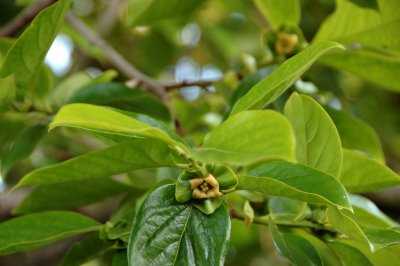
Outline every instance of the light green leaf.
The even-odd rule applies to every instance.
[[[180,156],[178,152],[170,147],[162,141],[149,139],[133,139],[129,142],[120,144],[101,150],[88,153],[60,163],[42,168],[37,169],[24,176],[14,189],[29,185],[50,184],[77,181],[94,178],[99,178],[138,169],[162,167],[188,167],[188,161]]]
[[[30,90],[35,85],[36,79],[41,69],[41,65],[64,20],[64,18],[68,10],[72,0],[61,0],[45,9],[38,14],[27,29],[23,33],[8,51],[3,63],[0,74],[1,78],[14,73],[17,87],[21,92]]]
[[[103,240],[99,239],[98,235],[92,235],[72,245],[59,264],[59,266],[82,265],[96,258],[102,253],[106,252],[110,248],[110,244]]]
[[[362,225],[358,224],[354,219],[354,215],[347,211],[346,212],[337,210],[337,208],[333,207],[329,207],[327,211],[328,220],[332,224],[335,229],[349,237],[351,239],[358,242],[369,246],[372,252],[388,246],[400,243],[400,233],[394,229],[388,228],[377,228],[369,227]]]
[[[382,147],[378,136],[372,127],[368,125],[368,124],[344,111],[335,110],[335,109],[325,106],[325,109],[335,124],[340,136],[343,147],[348,149],[361,151],[371,156],[380,161],[384,162],[384,157]]]
[[[282,24],[286,23],[290,23],[298,25],[300,21],[301,11],[300,0],[287,0],[283,1],[269,0],[253,0],[253,1],[259,10],[270,23],[274,29],[278,29]]]
[[[16,95],[15,78],[14,74],[4,78],[0,78],[0,111],[7,108],[14,100]]]
[[[135,218],[128,247],[128,255],[129,265],[223,265],[230,235],[230,220],[227,208],[224,204],[211,215],[205,214],[188,204],[184,204],[180,203],[175,200],[175,185],[167,185],[158,189],[151,194],[142,205]]]
[[[72,212],[54,211],[28,215],[16,218],[0,223],[0,255],[9,254],[29,250],[46,245],[61,239],[67,238],[71,236],[88,232],[97,231],[100,229],[101,225],[97,222],[85,216]]]
[[[341,142],[335,126],[328,114],[324,110],[315,100],[307,96],[294,93],[289,99],[285,106],[284,113],[292,125],[296,138],[296,156],[299,162],[328,173],[338,178],[342,164],[342,153]]]
[[[399,92],[400,90],[400,56],[398,53],[386,52],[383,50],[371,49],[367,48],[363,49],[362,48],[351,51],[345,51],[327,55],[320,59],[322,64],[348,71],[380,87],[390,91]]]
[[[68,103],[84,103],[107,106],[113,107],[132,112],[143,113],[167,122],[171,121],[171,116],[167,107],[152,95],[137,89],[128,88],[124,83],[108,82],[106,83],[98,83],[92,84],[80,90],[71,97],[68,101]]]
[[[303,73],[307,71],[318,58],[329,51],[339,48],[344,48],[337,43],[328,41],[321,41],[313,44],[298,54],[287,60],[275,71],[256,85],[233,106],[231,114],[234,114],[244,110],[253,109],[261,109],[263,108],[275,100],[292,85],[295,81],[299,79]]]
[[[343,150],[343,165],[341,174],[339,179],[349,192],[367,192],[395,186],[400,184],[400,176],[395,173],[389,168],[383,164],[375,160],[349,150]]]
[[[8,153],[3,156],[1,160],[1,175],[5,176],[12,166],[29,156],[35,148],[37,144],[40,140],[47,130],[47,125],[35,125],[28,128],[21,132],[18,136],[14,141],[13,146]]]
[[[274,219],[279,220],[289,220],[293,221],[300,220],[308,213],[310,212],[306,202],[300,201],[290,198],[273,196],[269,198],[268,202],[268,206],[270,214]]]
[[[299,164],[294,164],[286,162],[275,162],[260,166],[250,171],[247,176],[243,176],[239,177],[239,183],[237,189],[256,190],[274,196],[282,196],[308,202],[332,205],[351,210],[351,207],[348,196],[344,188],[336,178],[318,170]]]
[[[20,214],[61,209],[67,209],[82,206],[102,200],[125,192],[129,192],[133,194],[139,192],[131,187],[106,177],[106,178],[93,179],[71,182],[66,182],[58,184],[41,185],[35,188],[13,211],[14,214]]]
[[[203,162],[224,162],[234,164],[248,164],[266,160],[274,159],[293,160],[294,154],[294,137],[290,125],[284,116],[276,112],[267,110],[261,111],[248,111],[242,112],[230,117],[219,126],[212,131],[205,137],[203,147],[197,151],[197,155]]]
[[[387,216],[381,211],[378,208],[373,202],[368,199],[358,195],[349,195],[350,199],[354,212],[354,218],[359,224],[370,227],[388,228],[389,227],[399,226],[399,224],[394,221]]]
[[[287,258],[295,265],[324,265],[321,256],[315,248],[310,242],[294,233],[290,230],[285,228],[277,228],[270,217],[268,223],[274,242],[275,246],[278,252],[283,256]]]
[[[351,246],[345,244],[338,241],[333,241],[335,242],[329,242],[328,244],[331,249],[339,256],[344,265],[361,266],[373,266],[373,265],[364,254],[357,249]]]
[[[175,0],[171,1],[155,0],[130,0],[128,8],[128,25],[132,26],[153,24],[158,21],[162,20],[186,16],[193,12],[197,8],[205,1],[201,0]]]
[[[173,145],[177,145],[176,141],[169,137],[166,133],[159,129],[147,125],[124,114],[108,108],[86,104],[69,104],[62,107],[50,125],[50,130],[60,126],[77,128],[106,134],[129,137],[133,138],[136,137],[147,137],[164,141],[166,143]]]

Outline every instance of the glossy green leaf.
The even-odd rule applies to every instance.
[[[299,237],[304,239],[304,240],[309,242],[317,251],[320,255],[323,263],[322,265],[326,265],[335,266],[345,265],[331,248],[324,242],[309,232],[299,229],[292,229],[291,231]]]
[[[1,172],[4,177],[10,168],[15,164],[29,156],[35,148],[37,144],[45,133],[47,132],[47,126],[43,125],[35,125],[24,130],[15,140],[12,148],[6,155],[2,157],[1,162]]]
[[[169,19],[186,16],[193,12],[197,8],[205,1],[201,0],[176,0],[172,1],[152,0],[130,0],[128,8],[128,24],[131,26],[154,24],[154,22],[161,21],[159,20]]]
[[[325,109],[335,124],[340,136],[342,145],[345,148],[353,150],[357,150],[362,152],[380,161],[384,161],[384,157],[382,147],[378,136],[372,127],[368,125],[368,124],[344,111],[335,110],[335,109],[325,106]]]
[[[297,25],[300,21],[301,11],[300,0],[287,0],[283,1],[269,0],[253,0],[259,10],[264,15],[267,20],[272,26],[274,29],[278,29],[281,25],[287,23],[291,23]]]
[[[151,194],[142,205],[135,218],[133,225],[128,248],[128,255],[129,265],[158,265],[162,264],[171,265],[223,265],[228,245],[230,230],[230,220],[227,208],[224,204],[211,215],[205,214],[188,204],[184,204],[180,203],[175,200],[175,185],[167,185],[158,189]]]
[[[274,196],[280,196],[292,198],[303,201],[317,203],[332,205],[351,210],[351,207],[348,196],[344,188],[336,178],[318,170],[299,164],[294,164],[287,162],[275,162],[260,166],[250,171],[247,176],[243,176],[239,177],[239,184],[237,189],[256,190]]]
[[[16,92],[15,82],[15,78],[14,74],[4,78],[0,78],[0,111],[7,108],[10,104],[14,101]]]
[[[349,150],[344,150],[343,165],[341,174],[339,179],[349,192],[367,192],[381,189],[394,186],[400,184],[400,176],[398,175],[385,165],[375,160]]]
[[[108,178],[101,178],[99,179],[91,179],[73,182],[66,182],[58,184],[41,185],[35,188],[16,208],[13,212],[17,214],[37,212],[49,210],[66,209],[82,206],[102,200],[108,197],[112,197],[125,192],[138,193],[133,188]]]
[[[296,156],[299,162],[328,173],[338,178],[342,164],[342,153],[341,142],[335,126],[328,114],[324,110],[315,100],[307,96],[294,93],[289,99],[285,106],[284,113],[292,125],[296,138]]]
[[[315,248],[310,242],[303,238],[293,233],[289,229],[283,228],[277,228],[272,219],[270,218],[268,223],[274,242],[276,248],[279,253],[283,256],[287,258],[295,265],[324,265],[321,256]]]
[[[268,202],[268,206],[270,214],[276,219],[283,220],[290,220],[294,221],[299,220],[303,218],[305,214],[310,211],[308,207],[306,202],[300,201],[290,198],[274,196],[269,198]]]
[[[0,255],[9,254],[29,250],[46,245],[55,241],[75,235],[99,230],[101,225],[97,222],[85,216],[72,212],[52,211],[54,212],[46,212],[28,215],[11,219],[0,224]]]
[[[400,243],[400,233],[394,229],[388,228],[381,228],[369,227],[362,225],[358,224],[354,219],[354,215],[348,212],[345,213],[340,211],[333,207],[329,207],[327,211],[327,215],[330,223],[332,224],[335,229],[349,237],[351,239],[358,242],[369,246],[372,252],[388,246]]]
[[[203,162],[224,162],[234,164],[248,164],[265,160],[276,159],[293,160],[294,154],[294,138],[292,130],[287,120],[280,114],[276,112],[267,110],[261,111],[250,111],[242,112],[230,117],[219,126],[212,131],[205,137],[203,147],[197,151],[197,155]]]
[[[67,105],[61,108],[50,125],[50,130],[60,126],[76,128],[107,134],[120,136],[133,137],[147,137],[161,140],[172,145],[176,145],[176,142],[165,133],[159,129],[149,126],[146,124],[130,117],[120,112],[104,107],[93,105],[76,103]]]
[[[233,106],[231,114],[235,114],[241,111],[251,109],[261,109],[278,98],[283,93],[297,80],[301,77],[301,75],[309,69],[318,58],[329,51],[343,47],[337,43],[328,41],[320,41],[322,42],[317,42],[307,48],[298,54],[287,60],[276,70],[270,75],[261,81],[255,86]]]
[[[88,86],[80,90],[69,99],[67,103],[84,103],[109,106],[132,112],[143,113],[158,119],[165,121],[171,121],[171,116],[167,107],[152,95],[137,89],[128,88],[124,83],[109,82],[107,83],[96,83]]]
[[[354,4],[359,6],[359,7],[375,9],[378,11],[379,11],[378,1],[376,0],[346,0],[352,2]]]
[[[350,195],[350,199],[354,212],[354,219],[360,224],[370,227],[388,228],[389,227],[399,226],[399,224],[394,221],[381,211],[378,208],[373,202],[366,198],[359,195]]]
[[[365,255],[357,249],[353,247],[337,241],[333,242],[331,242],[328,244],[331,249],[339,256],[344,265],[365,266],[373,266],[373,265]]]
[[[72,0],[61,0],[40,12],[34,19],[31,24],[23,33],[8,51],[3,63],[0,74],[3,77],[7,76],[14,72],[17,88],[23,91],[27,91],[34,86],[39,73],[41,70],[41,66],[47,52],[54,40],[63,22]]]
[[[59,266],[81,265],[90,261],[94,259],[103,253],[110,249],[110,244],[103,240],[99,239],[98,235],[92,235],[72,245],[59,264]]]
[[[99,178],[138,169],[164,167],[187,167],[188,161],[180,156],[176,150],[171,149],[168,145],[163,142],[157,140],[141,139],[133,139],[129,142],[120,144],[101,150],[88,153],[57,164],[37,169],[24,176],[22,180],[17,184],[15,188],[29,185],[50,184],[77,181],[95,178]]]

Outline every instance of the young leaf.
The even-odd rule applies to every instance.
[[[276,112],[267,110],[261,111],[250,111],[242,112],[230,117],[223,123],[208,134],[205,138],[203,147],[197,151],[197,156],[205,162],[223,162],[235,164],[248,164],[270,159],[276,159],[293,160],[294,154],[294,138],[292,130],[287,120],[280,114]]]
[[[67,238],[71,236],[88,232],[97,231],[100,229],[101,225],[97,222],[85,216],[72,212],[54,211],[52,212],[46,212],[28,215],[11,219],[0,224],[0,255],[9,254],[29,250],[46,245],[61,239]]]
[[[384,157],[382,147],[378,136],[372,127],[366,123],[359,119],[351,115],[346,112],[336,110],[325,105],[325,109],[335,124],[341,139],[342,145],[345,148],[353,150],[357,150],[365,153],[371,156],[380,161],[384,162]]]
[[[292,233],[290,230],[282,228],[277,228],[270,217],[268,223],[274,242],[276,248],[281,255],[287,258],[295,265],[324,265],[320,254],[310,242],[303,238],[297,235]]]
[[[50,126],[50,130],[60,126],[78,128],[90,131],[113,135],[131,137],[147,137],[161,140],[169,144],[176,145],[176,141],[169,137],[166,133],[159,129],[150,126],[124,114],[108,108],[86,104],[80,104],[72,104],[66,105],[60,109]]]
[[[24,186],[30,185],[49,184],[77,181],[88,179],[104,177],[138,169],[162,167],[174,167],[187,166],[188,161],[180,156],[176,151],[163,142],[158,140],[144,139],[133,139],[129,142],[120,144],[101,150],[88,153],[60,163],[42,168],[37,169],[24,176],[14,189]]]
[[[107,83],[98,83],[92,84],[80,90],[69,99],[67,103],[84,103],[109,106],[132,112],[143,113],[167,122],[171,121],[171,116],[167,107],[152,95],[148,93],[135,89],[129,88],[122,83],[109,82]]]
[[[180,203],[175,200],[175,185],[165,185],[152,193],[142,205],[135,217],[128,246],[128,255],[129,265],[159,265],[163,264],[172,265],[223,265],[230,235],[230,220],[227,208],[224,204],[211,215],[205,214],[188,204],[184,204]]]
[[[298,54],[287,60],[276,70],[270,75],[261,81],[255,86],[233,106],[231,114],[232,115],[244,110],[253,109],[261,109],[263,108],[276,99],[290,87],[294,82],[300,78],[303,73],[307,71],[318,58],[329,51],[339,48],[344,48],[337,43],[328,41],[322,41],[315,43]]]
[[[342,164],[342,153],[341,142],[335,126],[328,114],[324,110],[315,100],[307,96],[294,93],[289,99],[285,106],[284,113],[292,125],[296,138],[296,156],[299,162],[328,173],[338,178]]]
[[[237,189],[256,190],[274,196],[280,196],[292,198],[303,201],[316,203],[327,204],[351,210],[349,199],[345,189],[337,179],[327,174],[312,168],[299,164],[294,164],[287,162],[275,162],[260,166],[250,171],[247,176],[243,176],[239,177],[239,184]]]
[[[357,193],[362,192],[367,192],[381,189],[394,186],[400,184],[400,176],[398,175],[385,165],[375,160],[359,154],[355,152],[347,150],[344,150],[343,165],[341,174],[339,179],[346,188],[349,191]]]
[[[327,215],[330,222],[336,230],[346,235],[351,239],[363,244],[369,246],[371,251],[373,252],[384,247],[400,243],[400,233],[394,229],[386,228],[381,228],[369,227],[361,225],[355,222],[351,213],[347,212],[345,213],[338,210],[334,207],[329,207],[327,211]]]
[[[12,148],[6,155],[2,157],[1,164],[1,175],[5,176],[10,168],[15,164],[29,156],[35,148],[37,143],[38,143],[47,130],[47,125],[35,125],[28,128],[21,132],[15,140]]]
[[[168,2],[160,0],[130,0],[128,8],[128,25],[133,26],[153,24],[160,20],[173,18],[180,17],[187,15],[191,13],[205,1],[203,0],[188,0],[168,1]]]
[[[3,63],[0,74],[1,77],[5,77],[13,73],[15,74],[17,88],[23,92],[29,90],[34,86],[37,76],[41,70],[41,65],[47,52],[54,40],[64,20],[66,14],[72,1],[70,0],[61,0],[45,9],[37,15],[28,28],[23,33],[8,51]]]
[[[138,193],[131,187],[106,177],[103,178],[93,179],[71,182],[65,182],[57,184],[42,185],[35,188],[13,211],[14,214],[20,214],[60,209],[67,209],[82,206],[102,200],[108,197],[114,196],[125,192]]]
[[[253,1],[264,16],[274,29],[278,29],[282,24],[286,23],[290,23],[298,25],[300,21],[301,11],[300,0],[273,1],[275,0],[253,0]]]

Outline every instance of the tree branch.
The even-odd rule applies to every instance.
[[[144,74],[137,69],[131,64],[123,57],[112,47],[104,40],[92,32],[82,21],[76,18],[70,11],[67,16],[67,19],[71,26],[72,26],[79,32],[86,37],[91,44],[96,46],[100,48],[105,54],[112,65],[125,75],[130,78],[138,81],[140,86],[141,84],[151,92],[161,99],[165,99],[166,95],[166,90],[159,82]]]
[[[56,2],[55,0],[43,0],[29,6],[24,9],[13,19],[7,24],[0,29],[0,37],[11,37],[13,36],[22,29],[33,20],[40,11]]]
[[[168,91],[171,90],[176,89],[193,86],[198,86],[202,88],[205,88],[212,85],[213,83],[222,80],[220,79],[215,79],[213,80],[207,80],[189,81],[185,81],[174,83],[167,83],[163,84],[164,88]]]

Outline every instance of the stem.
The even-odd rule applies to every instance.
[[[68,22],[79,32],[88,39],[91,44],[96,46],[100,48],[105,54],[111,63],[122,73],[128,77],[139,81],[139,83],[145,84],[147,89],[161,99],[165,99],[166,95],[166,91],[162,85],[157,81],[148,76],[141,72],[123,57],[112,47],[104,40],[92,32],[81,20],[76,18],[70,11],[67,16]]]
[[[40,11],[56,2],[55,0],[43,0],[29,6],[25,8],[15,17],[8,23],[0,29],[0,37],[11,37],[13,36],[19,31],[32,21]]]
[[[171,90],[176,89],[193,86],[197,86],[203,88],[205,88],[211,85],[215,82],[217,82],[221,80],[222,79],[216,79],[212,80],[207,80],[189,81],[185,81],[174,83],[167,83],[163,84],[164,88],[168,91]]]

